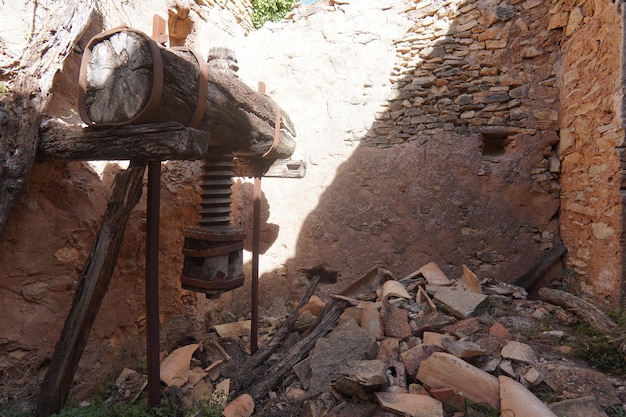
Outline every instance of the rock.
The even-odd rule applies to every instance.
[[[440,289],[435,292],[433,298],[436,304],[443,310],[458,318],[462,319],[481,314],[486,307],[487,296],[482,294],[475,293],[456,289]]]
[[[480,331],[483,327],[481,323],[474,317],[472,317],[467,319],[461,320],[453,324],[446,326],[441,329],[441,332],[453,335],[458,338],[470,336]]]
[[[302,402],[308,398],[308,394],[306,390],[291,386],[288,386],[285,391],[285,395],[286,399],[292,402],[298,403]]]
[[[535,386],[539,384],[543,381],[544,377],[543,376],[536,368],[532,367],[530,367],[527,372],[523,375],[524,381],[526,381],[529,386]]]
[[[462,341],[444,340],[442,343],[444,348],[450,353],[457,357],[462,358],[467,358],[479,356],[484,355],[486,351],[477,344],[469,341]]]
[[[445,334],[434,332],[427,332],[429,331],[423,333],[423,343],[426,345],[435,345],[439,346],[443,348],[443,340],[456,340],[455,337],[449,334]]]
[[[438,352],[443,352],[444,350],[443,346],[420,344],[404,352],[400,355],[406,371],[408,375],[415,375],[419,368],[422,362],[429,358],[433,353]]]
[[[193,386],[194,386],[201,380],[205,378],[208,374],[205,370],[199,367],[193,367],[189,372],[188,382]]]
[[[347,364],[343,365],[340,371],[344,376],[351,380],[356,382],[362,386],[368,387],[386,384],[388,382],[387,373],[387,366],[380,360],[363,360],[361,361],[352,361]]]
[[[188,380],[189,376],[190,364],[193,353],[197,350],[200,345],[196,344],[186,345],[175,350],[163,360],[160,366],[160,378],[168,387],[175,386],[182,387]]]
[[[490,336],[502,339],[508,339],[511,337],[511,333],[509,331],[503,324],[499,322],[495,322],[489,329],[489,334]]]
[[[438,330],[457,321],[456,319],[452,317],[442,313],[438,311],[435,311],[418,318],[414,322],[415,327],[414,334],[418,336],[424,333],[424,331],[431,330]]]
[[[113,387],[114,391],[109,399],[114,402],[121,401],[128,401],[132,402],[138,398],[143,390],[147,385],[147,376],[146,376],[128,368],[124,368],[116,380]]]
[[[385,336],[395,338],[405,338],[411,335],[412,331],[408,321],[408,314],[407,310],[401,308],[397,308],[387,301],[383,305],[384,313],[382,317],[383,327]]]
[[[415,417],[443,417],[443,408],[441,402],[427,395],[423,395],[406,393],[394,393],[378,392],[374,394],[377,401],[383,409],[392,411],[401,415]]]
[[[294,372],[297,376],[304,389],[307,390],[310,385],[311,373],[310,360],[309,356],[294,366],[293,369]]]
[[[326,304],[316,295],[312,295],[307,303],[298,310],[298,314],[302,314],[308,310],[313,316],[319,316]]]
[[[462,395],[471,401],[480,404],[485,404],[496,410],[500,410],[500,390],[498,379],[494,376],[473,366],[465,361],[447,353],[435,352],[427,359],[422,362],[417,373],[417,378],[425,384],[432,388],[449,388]]]
[[[243,394],[232,401],[226,405],[222,413],[222,417],[247,417],[251,416],[254,411],[255,405],[254,401],[251,396],[247,394]]]
[[[448,278],[438,266],[435,262],[430,262],[421,267],[418,271],[427,281],[431,285],[445,286],[449,286],[454,284],[454,282]]]
[[[549,405],[550,409],[559,417],[587,417],[591,416],[596,417],[608,417],[604,411],[593,396],[586,396],[583,397],[556,402]]]
[[[223,338],[232,337],[237,337],[247,335],[249,335],[251,330],[251,322],[252,321],[248,320],[241,321],[221,324],[213,326],[213,327],[220,337],[225,337]]]
[[[294,325],[294,328],[299,331],[304,331],[310,327],[316,321],[316,317],[312,314],[310,310],[307,310],[299,315]]]
[[[501,376],[498,378],[500,385],[501,413],[501,417],[557,417],[548,406],[541,401],[521,384],[506,376]]]
[[[394,362],[398,361],[400,353],[399,343],[399,339],[393,338],[386,338],[381,340],[379,344],[379,350],[376,358],[381,360],[388,365]]]
[[[391,297],[402,298],[407,300],[411,298],[410,294],[407,291],[402,283],[394,280],[388,280],[383,283],[381,294],[381,299],[384,301]]]
[[[373,359],[378,351],[378,346],[375,340],[352,319],[337,327],[324,337],[318,340],[310,355],[311,377],[309,395],[316,395],[326,390],[332,381],[336,380],[340,375],[340,366],[353,360]]]
[[[374,339],[378,340],[382,340],[384,337],[383,328],[383,324],[378,309],[371,307],[367,307],[362,309],[361,308],[360,321],[360,326],[370,334]]]
[[[457,411],[464,411],[465,407],[465,400],[462,395],[460,395],[453,390],[449,388],[441,388],[437,389],[432,389],[428,391],[429,395],[445,404],[447,407]]]
[[[478,293],[482,293],[482,288],[480,283],[477,277],[466,265],[462,265],[463,271],[462,275],[457,282],[457,285],[467,291]]]
[[[611,382],[605,375],[595,370],[577,367],[572,364],[565,366],[559,364],[548,363],[546,367],[545,380],[551,388],[558,392],[561,392],[564,398],[571,399],[588,396],[593,396],[601,407],[606,407],[622,404]]]
[[[221,392],[224,394],[223,397],[220,397],[220,404],[221,402],[223,406],[227,403],[229,394],[230,392],[230,379],[228,378],[221,381],[217,384],[215,386],[214,392]]]
[[[200,380],[190,391],[187,397],[191,404],[196,404],[202,400],[205,400],[210,397],[213,391],[213,385],[209,382],[204,380]]]
[[[510,359],[515,361],[532,365],[536,365],[538,363],[538,359],[537,355],[535,351],[531,346],[527,344],[514,341],[509,341],[502,349],[501,354],[503,358]]]

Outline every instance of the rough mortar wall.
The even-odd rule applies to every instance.
[[[562,108],[559,153],[562,164],[562,181],[560,226],[563,239],[569,250],[566,263],[570,273],[568,283],[572,289],[590,298],[606,303],[606,309],[615,309],[623,302],[622,285],[624,251],[622,238],[624,201],[623,186],[624,147],[623,106],[623,5],[618,6],[612,2],[583,2],[563,1],[552,8],[552,25],[563,31],[563,61],[559,77],[561,84],[560,100]]]
[[[615,6],[598,1],[585,3],[580,23],[568,1],[518,0],[355,0],[350,4],[321,2],[296,8],[287,20],[247,34],[246,17],[226,19],[228,13],[246,3],[216,1],[221,10],[198,8],[199,3],[178,1],[176,11],[188,10],[196,28],[189,32],[194,46],[205,54],[209,46],[231,46],[239,55],[240,75],[250,86],[266,80],[269,94],[290,114],[298,132],[297,158],[308,162],[307,176],[301,180],[264,179],[261,303],[262,313],[282,317],[307,283],[303,269],[324,263],[339,271],[339,282],[334,287],[322,286],[322,293],[346,284],[379,262],[400,277],[434,260],[454,279],[465,263],[480,277],[509,281],[526,270],[562,238],[570,250],[568,261],[593,292],[597,274],[601,277],[597,289],[614,294],[621,275],[619,237],[621,233],[620,160],[614,149],[622,144],[621,116],[620,59],[610,53],[621,49],[621,22]],[[82,163],[37,165],[26,195],[15,210],[0,243],[0,313],[10,324],[0,336],[0,405],[12,401],[32,401],[70,305],[75,281],[98,227],[117,165],[111,163],[100,177]],[[249,308],[249,283],[215,302],[179,288],[184,229],[196,222],[198,163],[168,162],[163,166],[160,250],[162,349],[170,349],[190,334],[201,340],[212,323],[245,315]],[[125,366],[136,367],[145,350],[145,320],[143,308],[145,195],[132,218],[116,272],[95,324],[77,374],[73,395],[83,398]],[[166,17],[172,4],[140,2],[122,6],[103,3],[105,28],[124,23],[149,33],[154,10]],[[238,219],[249,225],[251,185],[238,179],[234,197]],[[609,26],[593,60],[586,58],[585,38],[601,35],[600,24]],[[575,85],[592,73],[607,83]],[[76,104],[56,103],[60,115]],[[563,230],[559,232],[559,195],[564,199],[561,215]],[[590,98],[596,104],[585,109],[575,105]],[[596,161],[590,170],[575,169],[588,160]],[[591,207],[594,212],[576,211],[575,207]],[[561,149],[556,156],[560,130]]]

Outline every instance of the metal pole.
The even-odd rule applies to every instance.
[[[261,177],[255,177],[254,182],[253,205],[253,225],[252,248],[253,253],[252,266],[251,299],[252,297],[251,314],[251,353],[255,353],[258,348],[258,332],[259,310],[259,262],[260,240],[261,194]]]
[[[159,285],[158,266],[159,234],[160,202],[160,187],[161,161],[148,161],[147,217],[146,242],[146,309],[147,377],[148,403],[150,408],[159,406],[161,401],[160,382],[160,367],[159,348],[160,344],[159,325]],[[153,15],[152,39],[163,45],[167,40],[165,19],[158,15]]]
[[[158,259],[159,241],[160,187],[161,161],[150,161],[148,166],[147,213],[146,252],[146,290],[147,350],[148,402],[150,407],[160,406],[161,397],[160,388],[160,372],[159,349],[160,342],[159,327]]]

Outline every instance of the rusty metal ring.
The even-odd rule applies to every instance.
[[[203,117],[206,109],[208,93],[208,65],[200,54],[196,50],[185,47],[173,47],[170,49],[191,53],[197,61],[199,74],[198,85],[198,96],[195,111],[188,125],[189,127],[198,128]]]

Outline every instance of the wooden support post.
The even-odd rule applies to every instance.
[[[253,354],[258,350],[258,332],[259,310],[259,265],[260,239],[261,195],[261,177],[254,177],[253,209],[253,226],[252,249],[253,254],[252,263],[251,295],[252,299],[251,304],[251,345],[250,349]]]
[[[90,253],[80,274],[72,306],[65,322],[63,330],[57,343],[46,375],[42,385],[36,415],[40,417],[46,417],[60,411],[68,396],[74,375],[94,321],[101,305],[111,280],[122,244],[126,225],[133,209],[141,197],[145,165],[131,165],[129,168],[118,173],[115,179],[113,193],[108,203],[102,224]]]
[[[159,325],[159,290],[158,261],[159,239],[160,195],[160,161],[151,161],[148,165],[147,219],[146,248],[146,311],[147,329],[146,333],[147,349],[148,402],[150,407],[160,406],[160,371],[159,348],[160,344]]]

